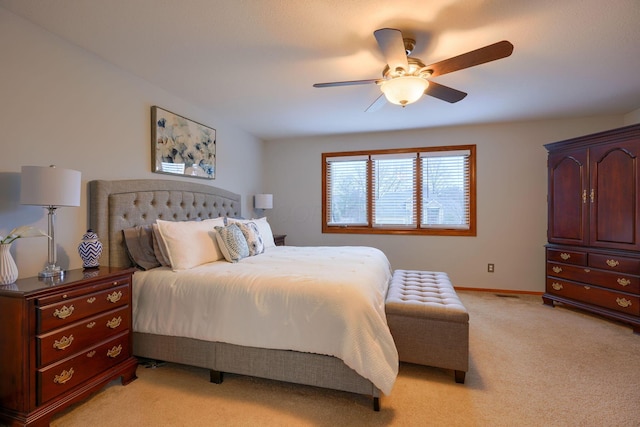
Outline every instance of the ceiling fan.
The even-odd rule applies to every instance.
[[[408,38],[404,38],[400,30],[389,28],[375,30],[374,35],[387,63],[382,73],[383,78],[362,80],[322,83],[312,85],[317,88],[368,84],[374,83],[381,86],[382,94],[367,108],[367,112],[375,111],[384,105],[386,101],[403,106],[416,102],[424,94],[452,103],[458,102],[466,97],[467,93],[442,85],[431,80],[434,77],[507,57],[513,52],[513,45],[507,41],[501,41],[436,63],[426,66],[420,59],[409,56],[415,47],[415,40]]]

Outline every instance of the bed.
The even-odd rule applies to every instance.
[[[375,265],[363,269],[374,271],[366,280],[376,282],[375,289],[364,298],[347,292],[341,283],[332,285],[333,277],[324,276],[322,272],[332,270],[315,264],[322,258],[329,261],[344,257],[346,265],[359,263],[360,252],[364,251],[364,258],[383,257],[375,263],[383,264],[387,257],[372,248],[322,248],[270,247],[261,254],[233,263],[222,260],[176,271],[167,266],[136,272],[133,280],[134,336],[134,354],[139,357],[201,367],[211,370],[211,382],[221,383],[223,372],[266,378],[333,389],[371,396],[374,410],[379,410],[381,393],[390,393],[398,368],[397,352],[384,318],[384,298],[390,272],[378,271]],[[132,265],[125,243],[123,231],[166,221],[181,222],[197,220],[210,225],[215,217],[241,218],[241,198],[237,194],[200,183],[156,179],[142,180],[90,181],[89,186],[89,224],[103,242],[101,264],[125,268]],[[374,313],[363,314],[364,320],[356,322],[358,330],[348,332],[346,339],[354,342],[353,350],[314,347],[322,334],[317,323],[342,325],[343,320],[335,320],[317,312],[323,305],[311,290],[289,291],[311,279],[326,282],[326,286],[311,285],[305,286],[323,293],[336,304],[363,299],[375,307]],[[277,293],[272,287],[278,291],[297,314],[283,314],[276,321],[277,328],[260,330],[265,319],[260,312],[264,307],[271,313],[280,313],[278,306],[266,306],[267,302],[275,301]],[[176,311],[176,307],[190,303],[176,300],[184,294],[195,294],[200,302],[211,297],[210,305]],[[236,279],[239,268],[252,270],[249,281],[254,288],[240,288]],[[217,290],[209,291],[195,283],[198,277],[218,277]],[[309,258],[313,263],[308,271],[287,259]],[[242,340],[226,335],[228,328],[219,326],[223,323],[239,330]],[[356,313],[361,309],[346,305],[333,308],[334,312]],[[239,293],[247,293],[247,289],[257,290],[252,299],[234,301]],[[186,326],[188,313],[197,313],[197,327]],[[242,311],[226,310],[232,303],[246,304]],[[170,305],[159,298],[164,293],[175,302]],[[315,337],[307,340],[311,348],[301,347],[304,337]],[[223,310],[231,316],[221,321],[219,315]],[[223,288],[228,286],[231,293],[221,294]],[[202,322],[203,316],[217,321]],[[285,333],[277,335],[283,324]],[[285,287],[285,279],[294,282]],[[359,341],[361,335],[366,335],[368,339]],[[341,276],[351,274],[347,268]],[[241,312],[246,319],[236,317]],[[380,326],[380,316],[385,325]],[[285,273],[279,278],[278,271]],[[308,320],[315,316],[316,322]],[[343,328],[350,331],[353,326]]]

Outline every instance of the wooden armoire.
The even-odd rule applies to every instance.
[[[630,324],[635,334],[640,334],[640,124],[544,145],[548,152],[548,243],[546,247],[546,288],[543,298],[544,303],[552,306],[558,302],[582,309]]]

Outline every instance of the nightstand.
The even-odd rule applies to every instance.
[[[274,235],[274,241],[276,246],[285,246],[285,241],[286,235]]]
[[[131,309],[131,286],[134,269],[101,267],[96,269],[66,271],[62,277],[44,279],[35,277],[17,280],[15,284],[0,286],[0,401],[0,424],[5,421],[11,425],[48,425],[50,418],[62,409],[85,398],[120,376],[123,386],[136,379],[137,360],[132,355]]]

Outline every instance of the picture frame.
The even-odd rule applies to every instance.
[[[215,179],[216,163],[216,130],[212,128],[156,106],[151,106],[152,162],[152,172],[206,179]]]

